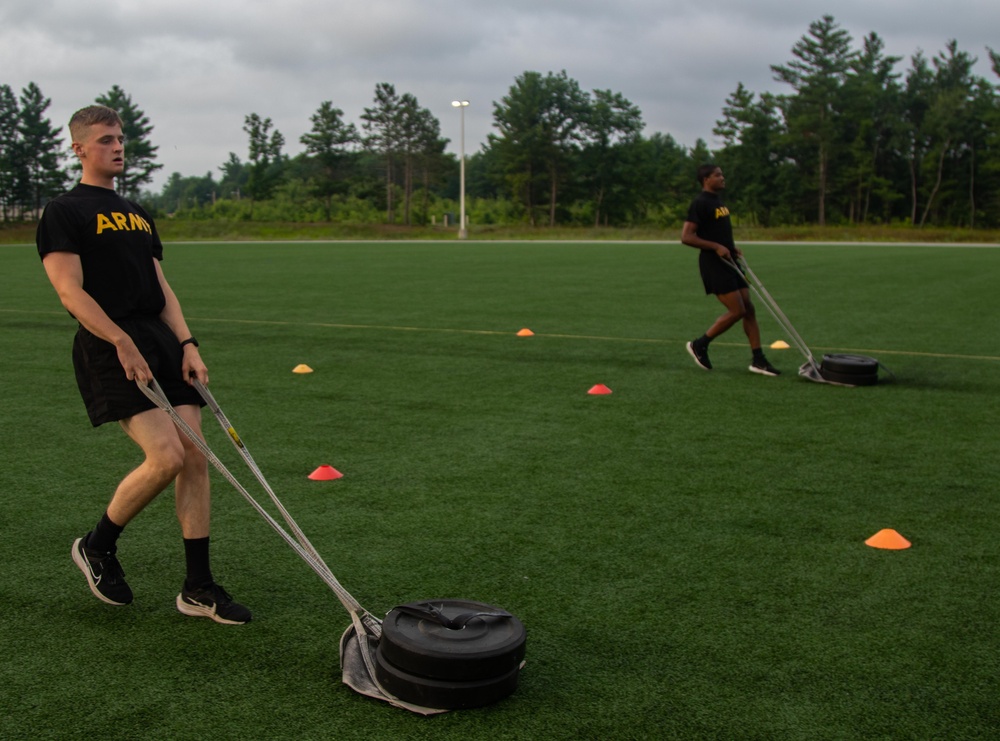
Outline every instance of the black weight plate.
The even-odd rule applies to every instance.
[[[846,354],[828,354],[823,356],[821,367],[825,370],[843,374],[866,374],[877,373],[879,365],[876,359],[865,356]]]
[[[526,630],[517,617],[474,617],[461,629],[450,629],[429,618],[416,617],[393,608],[383,622],[378,652],[388,663],[405,672],[423,677],[454,681],[467,681],[491,678],[506,674],[520,665],[525,653]],[[495,607],[468,600],[436,600],[432,603],[447,617],[453,619],[466,612],[497,611]]]
[[[865,374],[855,373],[840,373],[823,368],[821,368],[820,373],[825,380],[846,385],[857,386],[869,386],[876,385],[878,381],[878,376],[877,372]]]
[[[429,708],[444,709],[456,709],[481,707],[503,699],[513,693],[518,684],[519,666],[499,676],[473,681],[451,681],[417,676],[404,671],[386,661],[379,652],[376,656],[375,675],[380,685],[388,692],[403,701]]]

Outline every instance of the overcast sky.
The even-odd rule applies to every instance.
[[[231,151],[246,160],[247,138],[241,127],[249,112],[270,118],[285,137],[287,155],[300,153],[299,137],[311,128],[310,116],[328,99],[356,124],[380,82],[392,83],[398,93],[411,93],[439,119],[451,152],[459,152],[460,114],[449,103],[466,98],[465,152],[477,151],[492,131],[493,107],[524,71],[565,72],[585,90],[608,89],[624,95],[642,111],[647,136],[660,131],[690,148],[699,137],[716,146],[712,130],[727,97],[741,82],[753,92],[788,90],[773,80],[769,65],[790,62],[792,45],[808,32],[809,24],[830,13],[858,44],[872,30],[884,39],[888,54],[902,56],[901,72],[918,49],[930,58],[943,51],[949,39],[980,60],[975,72],[996,82],[985,47],[1000,51],[1000,0],[952,0],[937,2],[850,0],[721,0],[697,3],[684,0],[339,0],[4,0],[0,8],[0,81],[17,92],[33,81],[51,101],[48,118],[63,131],[71,113],[119,84],[150,119],[162,169],[154,184],[158,189],[172,171],[187,176],[215,175]]]

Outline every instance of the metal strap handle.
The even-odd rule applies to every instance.
[[[760,300],[780,326],[786,331],[793,343],[806,359],[806,365],[818,373],[820,369],[807,345],[795,329],[787,317],[742,256],[735,260],[723,260],[746,280],[751,290]]]
[[[320,577],[334,592],[343,606],[348,610],[356,624],[360,622],[368,633],[378,639],[381,635],[381,621],[366,610],[356,600],[339,582],[277,498],[239,437],[214,400],[206,401],[213,410],[219,409],[216,416],[245,461],[281,511],[289,526],[301,538],[301,542],[292,537],[246,489],[226,467],[201,436],[188,425],[172,406],[155,378],[148,385],[137,382],[138,387],[156,406],[168,414],[176,426],[251,505],[258,513]],[[196,387],[208,393],[204,386],[196,381]]]
[[[319,563],[329,572],[330,571],[314,547],[282,504],[266,480],[262,472],[239,435],[222,410],[220,406],[206,386],[195,378],[193,385],[213,413],[221,427],[227,434],[237,451],[278,509],[284,520],[301,546]]]

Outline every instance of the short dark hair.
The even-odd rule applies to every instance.
[[[703,185],[705,180],[715,172],[720,167],[715,164],[708,163],[700,166],[697,171],[697,179],[699,183]]]
[[[124,123],[118,111],[107,106],[94,104],[83,108],[75,112],[70,119],[69,128],[72,141],[78,141],[83,137],[85,130],[94,125],[101,124],[111,126],[117,125],[124,127]]]

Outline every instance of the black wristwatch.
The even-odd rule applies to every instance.
[[[196,347],[200,347],[199,343],[196,338],[192,336],[187,339],[180,342],[180,346],[182,349],[185,345],[192,344]]]

